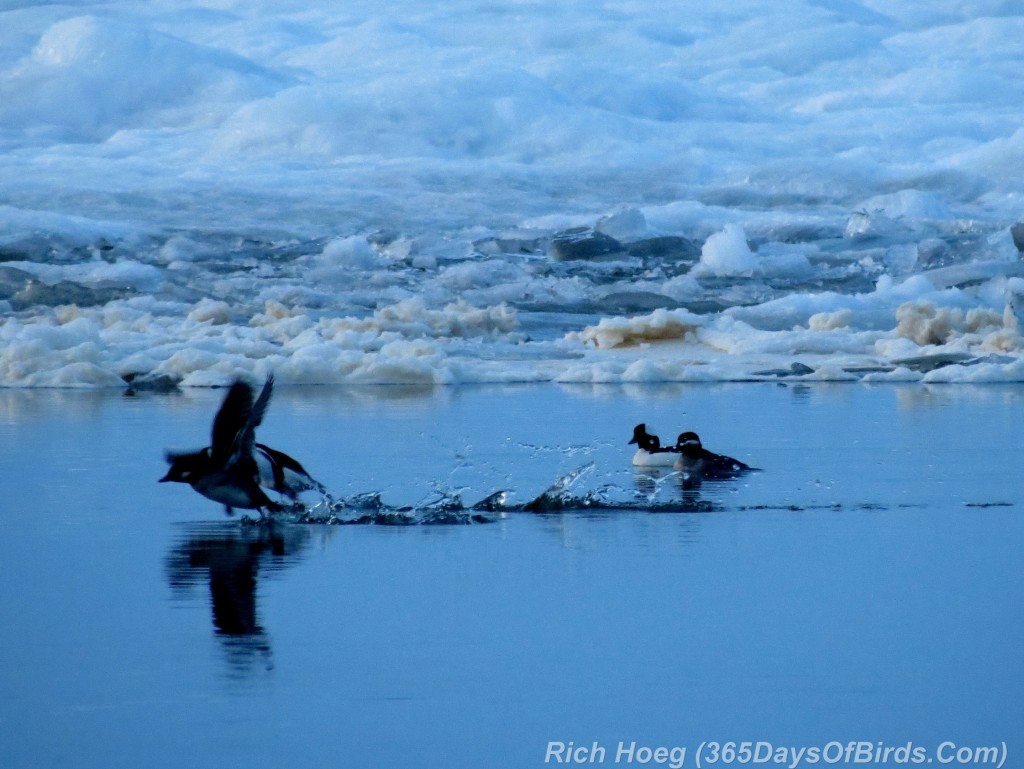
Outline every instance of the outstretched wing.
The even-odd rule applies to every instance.
[[[227,463],[233,453],[238,435],[250,420],[253,409],[253,392],[250,384],[237,379],[231,386],[222,403],[215,417],[212,430],[211,459],[215,467],[222,467]]]
[[[236,460],[242,457],[251,458],[255,442],[255,429],[261,424],[270,400],[272,393],[274,379],[272,374],[268,375],[261,392],[255,402],[248,410],[247,417],[244,423],[236,433],[230,454],[230,460]],[[249,392],[251,398],[251,388]]]

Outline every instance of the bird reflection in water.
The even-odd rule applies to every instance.
[[[635,468],[634,482],[638,496],[647,500],[653,510],[670,510],[676,512],[711,512],[720,508],[713,498],[709,499],[702,495],[702,489],[711,490],[723,481],[711,479],[706,479],[678,470],[660,467]]]
[[[225,652],[233,675],[246,675],[261,670],[268,671],[273,668],[272,650],[269,637],[260,622],[257,595],[259,578],[279,571],[295,562],[310,537],[305,527],[284,525],[262,526],[239,526],[235,524],[189,525],[183,537],[166,558],[168,581],[175,594],[188,593],[192,587],[205,583],[209,586],[213,626]]]

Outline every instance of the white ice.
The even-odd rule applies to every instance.
[[[1024,380],[1022,350],[1024,207],[1024,12],[1000,0],[796,2],[782,8],[745,0],[722,7],[690,2],[547,3],[289,2],[81,0],[63,4],[5,3],[0,22],[0,386],[123,386],[126,379],[206,385],[273,369],[282,382],[357,383],[520,381],[692,381],[772,378],[955,381]],[[553,243],[573,227],[603,246],[585,259],[565,258]]]

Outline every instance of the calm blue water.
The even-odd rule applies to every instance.
[[[185,486],[155,483],[164,470],[162,450],[204,446],[222,390],[129,398],[106,392],[0,391],[0,767],[26,767],[541,767],[548,741],[606,744],[611,767],[618,742],[688,747],[687,767],[700,741],[755,740],[802,747],[861,739],[895,745],[1007,745],[1010,767],[1024,755],[1024,593],[1021,461],[1024,388],[725,385],[645,388],[278,389],[259,439],[295,455],[338,496],[379,490],[388,504],[421,504],[458,491],[468,503],[502,488],[524,503],[570,471],[594,463],[572,489],[618,499],[672,500],[683,492],[671,478],[655,484],[629,468],[628,435],[639,420],[664,436],[695,428],[708,446],[763,468],[764,472],[697,492],[709,513],[596,512],[497,515],[493,523],[455,526],[281,526],[273,531],[241,526]]]

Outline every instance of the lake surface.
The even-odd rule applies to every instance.
[[[463,525],[243,525],[184,485],[155,483],[165,470],[162,451],[205,446],[223,389],[128,397],[114,391],[0,391],[0,650],[0,767],[541,767],[551,742],[606,747],[603,764],[616,765],[618,743],[685,748],[689,767],[701,742],[751,741],[798,747],[865,741],[876,746],[920,746],[933,758],[940,745],[1005,747],[1011,767],[1024,752],[1024,593],[1021,459],[1024,386],[691,385],[687,386],[368,388],[280,387],[258,436],[261,441],[294,455],[339,498],[379,491],[385,505],[420,511],[459,495],[466,506],[502,489],[513,503],[526,503],[569,474],[563,513],[492,512],[488,522]],[[740,480],[684,489],[676,476],[636,473],[626,441],[639,421],[666,439],[687,428],[699,432],[706,446],[763,469]]]

